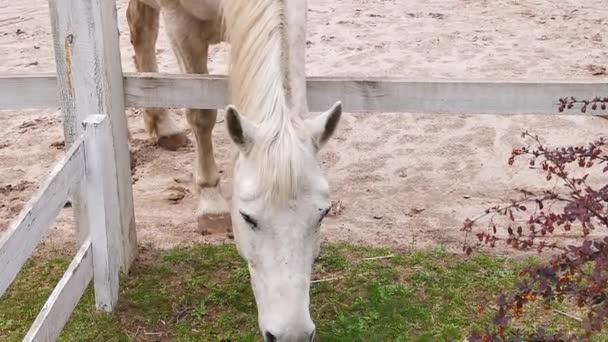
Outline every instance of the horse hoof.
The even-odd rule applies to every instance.
[[[200,202],[197,210],[198,226],[202,235],[221,234],[226,234],[228,238],[232,238],[232,224],[231,220],[230,209],[227,202],[221,193],[219,186],[214,187],[204,187],[200,189]]]
[[[190,142],[189,138],[183,133],[178,133],[172,135],[159,137],[158,142],[159,146],[167,150],[174,151],[182,147],[187,146]]]
[[[202,235],[213,235],[226,234],[228,238],[233,239],[232,227],[230,215],[229,213],[221,213],[217,214],[205,214],[198,217],[198,225]]]

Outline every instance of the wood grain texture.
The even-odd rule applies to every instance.
[[[582,113],[578,110],[572,110],[561,113],[557,111],[559,98],[571,96],[581,99],[590,99],[608,94],[608,84],[599,80],[565,81],[455,81],[413,80],[393,78],[347,78],[309,77],[307,83],[310,111],[325,111],[336,101],[341,99],[345,112],[393,112],[447,114],[486,114],[593,115],[602,113],[590,111]],[[208,75],[190,75],[127,73],[123,76],[126,105],[130,107],[149,107],[223,109],[229,104],[226,76]],[[55,106],[57,102],[52,75],[41,74],[37,76],[28,75],[25,79],[18,79],[13,75],[0,76],[0,89],[11,88],[11,92],[6,93],[0,92],[0,108],[31,108],[27,100],[36,97],[36,106]]]
[[[46,181],[33,196],[0,239],[0,296],[4,293],[33,251],[59,212],[63,207],[69,195],[84,175],[85,165],[83,140],[79,137],[65,155],[56,163]]]
[[[134,215],[127,122],[125,111],[125,102],[115,1],[99,0],[49,0],[54,42],[59,102],[64,114],[64,129],[67,146],[74,136],[82,132],[82,122],[89,114],[104,113],[108,115],[111,123],[112,133],[111,149],[112,158],[116,161],[118,190],[120,198],[120,215],[121,228],[130,243],[123,253],[123,268],[126,272],[135,257],[137,249]],[[78,237],[82,240],[89,236],[89,224],[86,220],[84,213],[86,209],[82,200],[87,190],[81,188],[77,195],[75,208],[79,231]]]
[[[97,310],[112,312],[118,299],[119,289],[119,274],[124,250],[123,243],[129,243],[128,238],[121,236],[120,207],[118,190],[116,165],[111,153],[111,129],[108,117],[104,115],[91,115],[84,121],[85,133],[85,149],[88,217],[90,224],[90,238],[92,242],[94,270],[94,284]]]
[[[57,80],[54,74],[31,74],[29,75],[0,75],[0,109],[16,109],[39,108],[58,108],[57,89]]]

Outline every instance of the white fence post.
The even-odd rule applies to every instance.
[[[83,123],[85,131],[85,175],[87,192],[86,196],[93,254],[93,276],[97,310],[112,311],[118,299],[121,244],[122,240],[119,214],[120,206],[116,178],[117,170],[111,151],[111,129],[109,119],[104,115],[90,115]]]
[[[72,145],[66,155],[57,162],[45,183],[13,222],[6,234],[0,237],[0,297],[10,284],[43,235],[52,221],[63,206],[71,191],[78,184],[83,184],[88,191],[84,195],[87,211],[83,215],[90,224],[90,234],[81,245],[75,257],[46,302],[24,339],[28,342],[45,341],[53,341],[57,339],[93,277],[97,310],[109,312],[115,309],[119,293],[119,278],[124,239],[120,217],[120,201],[116,163],[113,155],[111,127],[109,119],[106,115],[91,115],[83,122],[84,132]]]
[[[112,134],[112,138],[107,145],[112,159],[116,161],[116,181],[118,186],[120,227],[124,240],[121,251],[115,251],[125,272],[135,258],[137,249],[131,180],[130,159],[128,144],[128,130],[125,112],[123,81],[116,16],[115,0],[49,0],[52,27],[53,31],[60,104],[64,114],[65,146],[69,146],[82,131],[81,123],[89,113],[106,113],[109,117]],[[87,209],[83,207],[82,199],[87,190],[82,187],[75,193],[74,205],[80,240],[84,241],[89,234],[88,227],[91,223],[86,221]]]

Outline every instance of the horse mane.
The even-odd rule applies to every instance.
[[[293,109],[293,96],[290,84],[289,51],[288,42],[288,23],[286,19],[286,0],[222,0],[222,16],[230,48],[230,70],[229,85],[232,101],[241,113],[257,124],[256,138],[248,157],[256,162],[259,181],[258,194],[277,204],[286,204],[301,189],[303,174],[304,152],[302,140],[299,135],[304,127],[299,113]]]

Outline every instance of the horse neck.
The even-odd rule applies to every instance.
[[[305,58],[306,0],[224,0],[223,15],[231,49],[230,89],[233,102],[242,113],[258,124],[255,143],[248,157],[256,163],[259,190],[266,198],[267,203],[284,205],[300,191],[304,177],[305,157],[303,141],[300,136],[303,132],[301,115],[307,111],[304,63]]]
[[[228,31],[228,39],[231,45],[230,84],[233,101],[242,112],[254,121],[271,123],[299,121],[301,114],[307,112],[305,66],[306,13],[307,7],[305,0],[260,0],[254,1],[224,0],[224,17]]]

